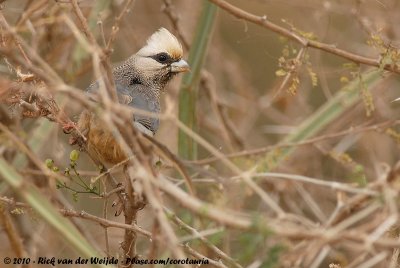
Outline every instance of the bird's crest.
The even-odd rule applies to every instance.
[[[151,35],[147,41],[147,45],[140,49],[137,54],[145,56],[149,56],[164,52],[168,53],[172,58],[177,60],[182,58],[183,52],[182,46],[174,35],[170,33],[167,29],[161,28]]]

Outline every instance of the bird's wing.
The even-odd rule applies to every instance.
[[[125,89],[129,86],[125,86],[118,83],[116,83],[117,96],[118,98],[119,103],[127,105],[131,102],[132,102],[132,98],[129,94],[129,92]],[[91,84],[89,86],[86,90],[86,93],[90,94],[92,98],[93,101],[96,101],[98,97],[97,95],[99,94],[99,80],[95,81]]]
[[[129,95],[133,100],[127,104],[134,108],[153,113],[160,113],[160,106],[159,101],[157,96],[151,95],[152,91],[144,86],[139,84],[134,85],[129,87]],[[159,120],[146,115],[134,114],[134,121],[139,123],[148,129],[154,134],[158,130],[159,124]]]
[[[159,113],[160,109],[160,105],[157,97],[151,95],[151,91],[147,88],[141,84],[129,85],[124,85],[116,81],[116,85],[117,95],[118,99],[121,104],[128,105],[136,109],[139,109],[148,112]],[[148,116],[138,114],[134,114],[134,125],[137,129],[146,134],[154,134],[158,130],[159,124],[159,120]],[[95,96],[98,92],[99,86],[99,82],[95,81],[87,88],[86,92]],[[142,125],[143,127],[139,126],[138,124]],[[146,128],[149,131],[145,131]]]

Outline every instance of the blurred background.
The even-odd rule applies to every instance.
[[[218,10],[205,59],[196,101],[196,116],[199,134],[224,154],[243,153],[231,160],[243,170],[272,171],[308,176],[324,181],[337,181],[353,187],[365,187],[382,176],[383,169],[393,167],[399,158],[400,133],[397,121],[400,104],[392,101],[400,96],[398,74],[383,72],[372,80],[363,80],[362,76],[370,71],[371,67],[350,62],[344,58],[313,48],[307,48],[269,30],[237,18],[222,10]],[[397,26],[400,18],[400,2],[396,0],[305,0],[301,1],[281,0],[231,0],[231,4],[281,26],[301,36],[322,42],[355,54],[396,64],[400,31]],[[206,237],[244,267],[315,267],[328,267],[334,263],[346,267],[389,267],[392,250],[385,248],[386,255],[373,266],[358,266],[382,251],[370,252],[361,245],[355,246],[344,238],[331,245],[329,251],[321,262],[314,262],[322,247],[317,240],[293,239],[239,231],[223,227],[212,221],[196,217],[166,197],[167,204],[179,217],[199,230],[210,230]],[[34,0],[2,1],[2,12],[10,25],[15,26],[19,34],[67,83],[83,90],[94,80],[91,57],[79,44],[70,29],[59,18],[64,14],[76,21],[69,1]],[[130,7],[129,13],[122,17],[111,55],[111,62],[116,65],[141,48],[152,33],[160,27],[165,27],[177,36],[184,45],[184,59],[188,58],[205,0],[136,0]],[[221,208],[274,217],[274,212],[251,190],[218,161],[212,159],[213,154],[199,146],[197,160],[187,161],[201,199]],[[269,178],[256,181],[286,213],[297,215],[318,226],[327,224],[339,202],[345,202],[349,196],[326,187],[277,178]],[[69,136],[64,134],[60,127],[44,118],[20,120],[13,130],[37,154],[41,161],[52,159],[61,172],[68,166],[70,153],[74,148],[68,144]],[[34,212],[10,213],[30,256],[51,256],[74,257],[75,253]],[[122,11],[125,1],[93,0],[80,0],[79,4],[99,44],[103,47],[103,35],[108,39],[116,18]],[[59,206],[69,203],[75,211],[84,210],[101,218],[104,210],[104,201],[89,194],[74,195],[67,189],[57,189],[53,180],[40,189],[50,197],[65,200]],[[178,154],[178,129],[171,121],[164,121],[155,138]],[[105,247],[104,229],[96,223],[76,220],[95,246],[104,253]],[[382,210],[370,215],[353,226],[357,230],[371,232],[385,220],[390,212],[383,203]],[[357,91],[348,105],[345,97],[338,102],[338,112],[322,125],[317,125],[325,119],[318,117],[320,109],[334,103],[338,94],[345,94],[349,91]],[[27,179],[40,186],[40,181],[48,181],[35,168],[33,164],[20,161],[12,164]],[[171,100],[178,117],[179,92],[182,77],[177,77],[167,87],[163,100]],[[99,173],[88,157],[82,152],[77,167],[82,177],[88,180]],[[73,120],[82,108],[68,98],[56,95],[57,103]],[[17,75],[11,66],[18,67],[5,55],[0,62],[1,79],[16,80]],[[123,236],[121,229],[109,229],[110,256],[115,256]],[[213,258],[212,252],[177,227],[178,236],[208,257]],[[150,231],[155,219],[148,206],[139,213],[138,225]],[[10,140],[3,135],[0,142],[3,154],[10,161],[19,155]],[[151,241],[141,236],[138,241],[138,253],[147,257],[151,248]],[[301,127],[314,118],[315,132],[300,138]],[[299,143],[287,156],[277,146],[280,142]],[[0,244],[0,258],[15,255],[8,242]],[[0,196],[17,197],[3,182],[0,186]],[[107,205],[109,219],[123,222],[123,217],[115,218],[109,201]],[[167,165],[161,170],[173,178],[176,174]],[[5,233],[0,231],[0,240],[7,241]],[[168,256],[168,250],[161,250],[159,256]],[[6,37],[2,34],[2,46],[7,46]],[[358,256],[362,256],[358,263],[354,259]],[[320,136],[313,142],[307,140]]]

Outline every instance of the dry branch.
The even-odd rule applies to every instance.
[[[381,59],[370,58],[363,56],[337,48],[336,45],[328,44],[313,40],[308,39],[292,31],[282,27],[268,20],[267,15],[259,16],[255,15],[251,13],[245,11],[229,3],[224,0],[208,0],[218,6],[239,19],[242,19],[261,26],[278,34],[278,35],[286,37],[298,43],[304,47],[309,47],[321,50],[359,64],[362,64],[379,68],[383,67],[384,69],[395,73],[400,74],[400,70],[396,64],[392,65],[382,65]]]

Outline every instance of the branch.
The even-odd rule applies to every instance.
[[[106,53],[101,49],[97,43],[95,38],[88,25],[87,21],[78,5],[77,0],[71,0],[72,6],[73,6],[73,10],[77,17],[82,27],[83,32],[89,40],[90,44],[98,50],[102,65],[106,74],[103,78],[107,78],[105,80],[107,86],[106,87],[107,92],[110,98],[114,102],[118,100],[114,82],[112,68]]]
[[[351,61],[360,64],[381,68],[382,64],[379,58],[377,59],[370,58],[363,56],[350,52],[337,48],[335,45],[323,43],[318,41],[308,39],[297,34],[287,29],[277,25],[267,20],[267,16],[258,16],[243,10],[229,3],[224,0],[208,0],[218,6],[222,9],[236,17],[258,25],[290,39],[300,44],[305,47],[310,47],[324,51]],[[384,65],[383,68],[384,69],[394,73],[400,74],[400,70],[395,63],[394,65]]]
[[[389,120],[381,123],[368,126],[363,126],[351,127],[346,130],[334,133],[323,134],[323,135],[308,139],[298,142],[281,143],[259,148],[254,149],[250,149],[228,154],[224,155],[228,158],[234,158],[248,156],[252,156],[265,153],[273,150],[281,148],[298,146],[311,145],[315,143],[344,136],[352,134],[356,134],[371,131],[381,131],[389,127],[392,127],[400,124],[400,121],[395,121]],[[194,161],[185,161],[185,163],[190,163],[198,165],[203,165],[210,164],[221,159],[217,157],[211,157],[203,159]]]

